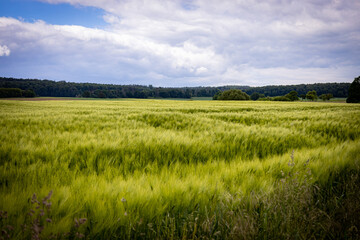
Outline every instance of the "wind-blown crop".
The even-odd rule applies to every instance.
[[[336,197],[329,189],[336,189],[333,182],[342,182],[343,186],[350,186],[347,195],[352,196],[358,179],[360,148],[360,109],[359,105],[332,103],[297,103],[139,100],[127,101],[44,101],[40,102],[6,101],[2,100],[0,106],[0,210],[7,211],[6,223],[14,227],[13,236],[20,238],[23,224],[31,207],[29,200],[34,193],[45,197],[53,189],[50,222],[41,234],[44,239],[53,233],[69,233],[74,226],[74,219],[87,218],[82,234],[89,238],[164,238],[168,239],[189,238],[292,238],[292,234],[298,234],[299,238],[322,238],[338,236],[333,232],[335,223],[326,204]],[[345,221],[341,224],[351,227],[356,221]],[[310,221],[311,217],[326,225],[322,226]],[[300,228],[300,224],[308,224],[308,229]],[[348,229],[342,229],[342,234],[350,234]],[[295,164],[287,165],[292,158]],[[356,203],[356,197],[351,197],[352,201]]]

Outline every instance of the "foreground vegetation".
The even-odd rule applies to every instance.
[[[166,101],[152,100],[112,101],[51,101],[31,102],[2,100],[0,104],[0,227],[10,238],[48,238],[131,239],[141,238],[156,239],[311,239],[359,238],[360,222],[359,172],[360,148],[360,106],[355,104],[303,102]]]

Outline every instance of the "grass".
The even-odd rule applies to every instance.
[[[359,236],[359,220],[356,216],[360,208],[360,200],[356,193],[359,189],[360,127],[360,106],[355,104],[304,102],[252,102],[131,100],[117,101],[29,101],[0,101],[0,210],[7,211],[7,217],[1,219],[1,227],[9,225],[14,226],[10,236],[14,238],[25,238],[31,236],[22,233],[22,224],[34,222],[27,215],[34,206],[29,203],[33,193],[43,199],[52,189],[51,210],[45,214],[52,222],[38,221],[44,228],[38,238],[48,238],[53,233],[74,233],[74,219],[87,218],[86,223],[79,229],[86,238],[97,239],[124,238],[175,239],[243,239],[266,238],[284,239],[333,238],[355,238]],[[67,238],[57,234],[55,238]]]

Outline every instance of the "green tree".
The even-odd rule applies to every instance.
[[[31,98],[36,96],[35,92],[31,89],[27,90],[26,90],[22,92],[22,96],[24,97]]]
[[[296,101],[299,100],[298,96],[298,92],[293,90],[294,91],[292,91],[289,93],[284,96],[292,101]]]
[[[219,95],[220,96],[222,92],[220,91],[219,91],[213,96],[213,100],[218,100]]]
[[[91,95],[90,91],[85,91],[82,93],[82,97],[86,98],[90,98],[91,96]]]
[[[323,94],[318,97],[324,101],[327,101],[331,99],[332,97],[333,99],[333,95],[330,93],[326,94]]]
[[[5,98],[18,97],[22,97],[22,90],[18,88],[0,88],[0,98]]]
[[[260,94],[256,92],[255,92],[251,94],[250,97],[251,100],[258,100],[260,98]]]
[[[314,90],[310,91],[306,94],[306,99],[309,99],[313,101],[317,100],[318,97],[316,91]]]
[[[250,96],[249,95],[245,93],[240,90],[234,89],[230,89],[232,90],[228,90],[221,93],[221,95],[219,95],[217,99],[220,100],[249,100],[250,98]]]
[[[351,84],[349,88],[348,98],[347,98],[346,102],[349,103],[360,103],[360,76],[356,78],[355,78],[353,82]]]

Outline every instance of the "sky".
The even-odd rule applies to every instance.
[[[137,84],[169,87],[200,86],[243,85],[255,86],[300,84],[336,82],[352,82],[354,78],[360,75],[360,0],[354,0],[161,0],[0,0],[0,76],[5,77],[48,79],[60,81],[120,84]]]

